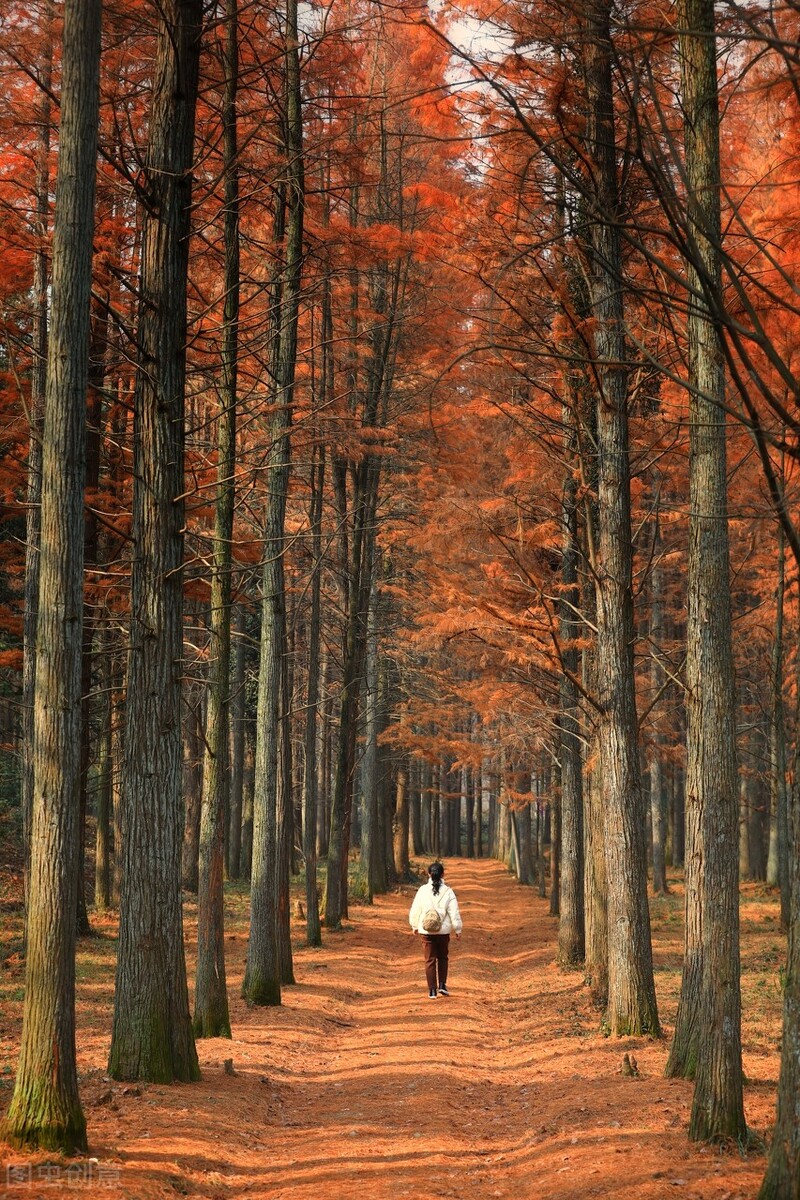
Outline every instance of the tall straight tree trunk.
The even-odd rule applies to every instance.
[[[571,465],[577,448],[572,411],[565,405],[562,411],[566,431],[567,471],[562,497],[562,546],[561,577],[562,591],[559,607],[559,632],[563,670],[560,683],[559,750],[561,785],[561,862],[559,908],[558,961],[564,966],[576,966],[583,963],[585,955],[584,895],[584,848],[581,741],[577,678],[579,662],[576,640],[580,634],[577,616],[579,609],[576,477]]]
[[[330,820],[330,774],[331,740],[331,711],[333,702],[330,692],[330,656],[327,649],[323,646],[320,669],[320,678],[322,690],[317,757],[318,767],[317,790],[318,811],[317,822],[317,858],[326,857]]]
[[[202,731],[204,690],[197,682],[185,682],[183,699],[185,713],[182,736],[182,790],[185,800],[185,809],[181,851],[182,869],[182,885],[185,890],[196,894],[199,886],[199,847],[202,799],[203,749],[204,745]]]
[[[112,806],[113,854],[112,877],[112,905],[118,908],[120,903],[122,875],[122,846],[123,842],[122,823],[121,794],[124,754],[124,697],[126,693],[126,660],[124,655],[120,655],[119,661],[115,657],[114,668],[114,682],[112,694],[113,711],[111,736],[112,740]]]
[[[133,562],[123,812],[123,860],[119,944],[109,1074],[115,1079],[163,1081],[198,1079],[200,1074],[192,1030],[186,978],[181,901],[181,681],[183,654],[184,429],[187,322],[186,300],[191,222],[193,145],[202,17],[202,0],[161,0],[148,145],[145,166],[147,197],[143,231],[134,434]]]
[[[42,439],[47,367],[48,331],[48,266],[46,242],[48,232],[52,106],[51,90],[53,49],[53,0],[47,0],[43,9],[44,39],[41,72],[41,90],[37,113],[38,131],[36,151],[36,213],[35,224],[36,246],[33,257],[32,369],[31,373],[30,426],[27,489],[23,638],[22,716],[21,728],[22,758],[21,798],[26,910],[30,865],[30,845],[33,809],[33,758],[36,662],[36,631],[39,589],[42,467]]]
[[[533,847],[532,830],[532,817],[530,804],[526,804],[521,810],[518,815],[521,867],[520,881],[528,885],[533,885],[536,877],[536,866]]]
[[[662,755],[663,739],[656,713],[654,720],[654,729],[649,771],[652,839],[653,891],[657,894],[666,894],[668,890],[666,878],[666,855],[665,802]],[[664,636],[663,611],[663,593],[664,581],[660,558],[662,549],[658,514],[656,514],[653,544],[653,565],[650,584],[651,689],[656,696],[663,683],[663,672],[658,659]]]
[[[422,848],[421,853],[427,855],[431,853],[431,778],[432,771],[431,764],[426,760],[422,761],[420,776],[420,795]]]
[[[590,222],[590,285],[592,313],[596,323],[595,340],[597,382],[598,512],[597,615],[597,697],[600,708],[600,751],[604,799],[608,902],[608,957],[609,989],[606,1022],[612,1033],[622,1036],[660,1033],[653,976],[645,849],[645,816],[640,775],[633,653],[634,637],[627,386],[618,195],[609,0],[586,0],[586,36],[585,64],[588,99],[587,141],[592,173],[592,212]]]
[[[770,776],[771,810],[769,853],[767,872],[767,882],[779,885],[781,902],[781,924],[788,929],[789,918],[789,837],[787,799],[785,722],[783,692],[784,660],[785,539],[783,525],[778,526],[778,563],[776,587],[776,622],[772,658],[772,708],[770,728]]]
[[[466,857],[471,858],[475,857],[475,840],[474,833],[475,811],[475,770],[467,768],[465,804]]]
[[[674,866],[683,867],[685,858],[685,772],[681,766],[675,765],[673,769],[673,792],[672,797],[673,819],[673,856],[672,861]]]
[[[369,454],[356,471],[357,478],[350,571],[347,624],[345,642],[339,725],[334,776],[326,883],[325,924],[330,929],[338,929],[347,910],[347,866],[359,699],[367,641],[366,620],[371,586],[375,515],[380,467]]]
[[[279,771],[276,819],[277,841],[276,870],[276,928],[277,950],[281,983],[287,985],[295,984],[291,940],[290,917],[290,883],[292,854],[294,842],[293,795],[293,776],[291,734],[291,685],[289,675],[289,655],[285,653],[282,660],[281,679],[281,699],[279,745]]]
[[[482,784],[482,768],[474,773],[473,783],[475,796],[475,840],[476,856],[482,859],[484,852],[483,827],[483,802],[484,796]]]
[[[225,256],[220,398],[221,408],[218,418],[216,501],[212,557],[209,674],[198,875],[198,948],[193,1025],[195,1037],[231,1037],[226,981],[224,938],[224,827],[230,792],[229,733],[230,699],[232,556],[235,497],[237,381],[239,304],[239,201],[237,147],[238,28],[237,0],[225,0],[223,131],[224,206],[223,225]]]
[[[424,847],[422,831],[422,761],[414,757],[410,763],[411,780],[411,852],[415,857],[424,853]]]
[[[297,353],[297,333],[301,288],[304,212],[304,188],[301,93],[296,0],[287,0],[285,42],[285,177],[278,202],[276,230],[279,245],[284,239],[282,208],[286,209],[284,264],[273,301],[273,336],[276,340],[274,376],[274,403],[269,460],[269,495],[264,542],[263,607],[258,703],[252,880],[251,885],[251,929],[242,995],[254,1004],[273,1005],[281,1003],[281,968],[278,950],[279,860],[281,853],[278,823],[281,704],[286,634],[284,565],[285,518],[290,460],[290,435]]]
[[[602,785],[600,778],[599,754],[594,736],[590,744],[589,756],[594,760],[594,766],[590,768],[584,792],[585,818],[585,875],[584,904],[586,937],[585,980],[594,1003],[600,1008],[606,1008],[608,996],[608,919]]]
[[[560,916],[561,865],[561,812],[559,803],[553,803],[551,807],[551,882],[549,911],[551,916]]]
[[[764,1179],[757,1200],[795,1200],[800,1194],[800,1113],[796,1099],[800,1093],[800,867],[800,807],[798,803],[798,781],[800,777],[800,742],[796,741],[794,756],[794,785],[789,824],[789,873],[790,893],[786,974],[783,990],[783,1027],[776,1116]]]
[[[306,884],[307,945],[321,946],[321,925],[317,884],[317,834],[319,719],[321,616],[322,532],[322,514],[325,465],[324,446],[315,446],[312,465],[310,518],[313,573],[311,584],[311,611],[309,627],[308,679],[304,741],[305,748],[303,786],[303,850],[305,862]]]
[[[407,761],[398,762],[395,785],[396,791],[393,830],[394,869],[398,880],[402,882],[410,877],[409,846],[409,817],[408,770]]]
[[[370,595],[370,608],[367,620],[367,643],[365,663],[364,730],[364,748],[360,769],[362,814],[361,862],[370,901],[385,889],[384,853],[382,825],[379,812],[379,751],[378,747],[379,721],[377,617],[377,589],[373,586]]]
[[[245,640],[244,607],[238,604],[234,621],[235,638],[232,648],[233,663],[229,720],[230,724],[230,828],[227,852],[227,871],[229,879],[238,880],[241,874],[245,752]]]
[[[251,877],[252,867],[254,810],[255,756],[255,732],[253,720],[246,720],[244,732],[244,758],[243,781],[242,818],[241,871],[243,877],[249,881]]]
[[[431,853],[437,857],[441,854],[440,836],[441,781],[443,768],[441,763],[437,763],[434,768],[432,783],[433,789],[431,811]]]
[[[97,505],[104,415],[103,390],[105,379],[109,320],[107,303],[101,303],[92,315],[90,341],[89,379],[87,409],[84,539],[84,572],[93,585],[97,567],[99,544],[99,523],[95,510]],[[76,916],[78,936],[88,936],[91,932],[86,901],[85,876],[86,824],[92,744],[92,692],[96,620],[89,590],[84,600],[81,682],[82,706],[81,735],[79,841],[77,867],[78,877]],[[94,291],[108,291],[108,272],[104,270],[102,280],[94,279]]]
[[[66,0],[64,16],[61,116],[51,275],[52,313],[48,351],[42,468],[40,600],[37,625],[31,845],[25,999],[21,1048],[14,1093],[1,1135],[13,1145],[45,1148],[70,1154],[87,1150],[86,1127],[78,1092],[75,1046],[75,955],[80,754],[85,442],[86,401],[99,92],[100,0]]]
[[[94,908],[102,912],[111,906],[111,825],[113,798],[113,747],[112,735],[113,713],[113,657],[108,628],[103,630],[104,646],[101,661],[101,671],[103,699],[103,721],[100,742],[98,781],[98,797],[96,815],[95,868]]]
[[[696,1081],[688,1135],[694,1140],[743,1140],[746,1134],[742,1090],[738,867],[738,801],[736,783],[736,704],[733,663],[727,511],[725,372],[721,330],[713,311],[721,296],[721,246],[719,126],[714,0],[681,0],[678,11],[687,190],[689,422],[690,513],[689,518],[686,695],[687,739],[687,788],[686,953],[675,1039],[683,1053],[669,1056],[673,1073],[693,1074]],[[695,1038],[684,1036],[687,1022]]]

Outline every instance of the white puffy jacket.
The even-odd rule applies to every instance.
[[[449,886],[442,881],[438,895],[434,895],[432,883],[429,881],[418,889],[409,913],[409,923],[415,932],[429,936],[423,927],[422,922],[426,912],[431,908],[435,908],[442,918],[442,925],[439,933],[443,935],[453,933],[460,934],[462,930],[462,922],[455,893]]]

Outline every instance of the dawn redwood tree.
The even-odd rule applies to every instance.
[[[21,1048],[14,1094],[2,1134],[12,1145],[27,1145],[70,1154],[86,1150],[86,1125],[78,1093],[75,1044],[75,956],[78,853],[86,398],[89,372],[89,333],[98,119],[101,0],[66,0],[64,12],[62,90],[51,274],[51,310],[45,398],[40,525],[41,564],[37,628],[30,876],[27,928],[26,989]]]
[[[198,949],[193,1026],[196,1037],[231,1036],[227,994],[224,943],[224,830],[226,803],[230,783],[229,750],[231,651],[231,574],[234,519],[239,300],[240,287],[239,218],[239,188],[237,154],[238,29],[237,0],[226,0],[224,33],[223,158],[224,180],[223,239],[224,245],[221,407],[218,418],[217,486],[211,588],[210,660],[198,875]]]
[[[577,677],[579,657],[575,642],[580,633],[578,571],[577,482],[573,466],[576,444],[573,414],[566,404],[563,410],[567,456],[562,506],[562,552],[561,579],[562,593],[559,604],[559,629],[562,663],[560,687],[559,734],[559,756],[561,787],[561,840],[558,957],[563,966],[576,966],[583,963],[585,954],[584,898],[584,838],[581,735]]]
[[[320,445],[314,447],[311,471],[311,491],[309,521],[311,534],[312,571],[311,588],[311,607],[308,638],[308,676],[304,738],[303,817],[303,852],[306,876],[306,894],[307,942],[309,946],[321,946],[321,927],[317,886],[317,859],[316,842],[318,799],[318,715],[320,684],[321,596],[322,548],[322,513],[325,466],[324,448]]]
[[[30,431],[27,491],[23,636],[22,709],[22,752],[21,799],[26,898],[30,859],[30,842],[32,818],[37,615],[39,586],[42,461],[42,432],[46,383],[48,331],[48,261],[46,244],[49,220],[50,162],[52,113],[53,7],[49,0],[44,7],[44,42],[41,72],[41,90],[37,108],[38,133],[36,154],[35,225],[36,244],[33,256],[33,276],[32,361],[30,403]]]
[[[736,756],[736,707],[733,664],[727,507],[725,373],[721,328],[713,313],[721,287],[721,237],[719,119],[714,0],[681,0],[679,7],[679,47],[684,121],[689,259],[687,336],[689,373],[690,494],[687,621],[686,946],[679,1012],[668,1072],[696,1079],[689,1133],[694,1140],[743,1140],[746,1134],[742,1090],[738,875],[738,810]]]
[[[666,839],[663,776],[663,751],[664,737],[656,717],[650,753],[651,755],[649,773],[652,840],[653,890],[655,894],[667,894],[665,843]],[[659,648],[663,640],[664,630],[664,615],[663,590],[666,582],[661,560],[663,545],[660,530],[660,518],[657,511],[654,518],[652,550],[653,561],[650,580],[650,639],[653,644],[651,648],[651,680],[654,696],[663,685],[663,667],[659,660]]]
[[[272,415],[264,541],[263,602],[259,673],[251,895],[251,925],[242,995],[254,1004],[275,1005],[281,1004],[282,958],[277,936],[288,939],[288,896],[279,896],[281,856],[286,853],[285,830],[279,826],[279,816],[290,819],[290,802],[283,788],[279,815],[281,706],[286,666],[285,521],[290,471],[291,421],[297,359],[298,329],[302,276],[305,191],[304,178],[301,80],[296,0],[287,0],[285,40],[285,166],[276,201],[276,243],[285,260],[274,270],[272,306]]]
[[[790,872],[790,915],[786,972],[783,994],[783,1030],[776,1121],[774,1126],[765,1175],[757,1200],[795,1200],[800,1193],[800,1120],[798,1113],[797,1097],[800,1092],[800,868],[800,822],[796,815],[789,824],[791,840],[790,855],[793,866]],[[800,764],[800,747],[795,747],[795,780]]]
[[[629,445],[621,251],[612,69],[613,51],[608,0],[587,0],[584,10],[584,66],[588,115],[586,137],[591,177],[588,238],[590,307],[596,324],[593,362],[597,391],[598,508],[597,587],[597,698],[599,706],[599,739],[605,815],[605,847],[608,899],[608,998],[606,1018],[611,1032],[622,1036],[660,1033],[653,976],[646,873],[645,818],[640,773],[633,654],[634,637]]]
[[[143,219],[134,432],[133,560],[131,594],[131,631],[122,797],[123,855],[119,945],[109,1072],[115,1079],[163,1081],[199,1079],[199,1069],[190,1017],[184,955],[181,892],[182,797],[181,792],[181,685],[183,646],[184,435],[187,317],[186,300],[191,220],[193,147],[203,0],[163,0],[159,4],[149,135],[141,193]]]

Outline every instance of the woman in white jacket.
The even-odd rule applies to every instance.
[[[449,995],[447,987],[449,944],[451,931],[459,939],[462,931],[462,923],[455,892],[443,882],[444,866],[438,861],[428,867],[429,881],[418,889],[409,913],[409,922],[414,933],[422,935],[429,998]],[[438,991],[437,986],[437,968],[438,972]]]

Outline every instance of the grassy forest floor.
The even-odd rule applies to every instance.
[[[295,927],[297,986],[286,989],[281,1009],[249,1009],[238,996],[246,948],[247,894],[231,887],[227,897],[229,987],[234,1039],[199,1042],[203,1082],[185,1086],[117,1085],[104,1078],[110,1037],[115,931],[112,923],[98,925],[101,936],[81,941],[78,960],[78,1057],[95,1183],[82,1185],[78,1162],[68,1189],[66,1162],[57,1164],[59,1183],[7,1187],[4,1165],[0,1191],[27,1198],[88,1191],[115,1200],[191,1196],[228,1200],[250,1196],[281,1200],[324,1200],[363,1195],[375,1200],[425,1196],[564,1200],[589,1196],[658,1200],[671,1196],[750,1200],[765,1168],[762,1154],[692,1147],[686,1137],[692,1085],[662,1078],[669,1042],[604,1039],[578,973],[562,973],[554,963],[555,923],[544,900],[516,883],[494,860],[449,860],[447,878],[459,896],[466,931],[451,953],[452,996],[427,999],[419,942],[408,931],[406,914],[413,887],[353,910],[345,931],[327,935],[322,950],[304,948],[302,925]],[[773,1120],[781,1018],[781,967],[785,950],[773,893],[748,884],[742,894],[745,1099],[748,1124],[765,1133]],[[22,1015],[23,967],[11,949],[20,927],[5,895],[0,953],[0,1108],[10,1100]],[[671,1035],[680,980],[683,899],[676,881],[672,895],[652,900],[657,989],[662,1018]],[[619,1071],[624,1051],[635,1050],[642,1077],[624,1078]],[[0,1150],[4,1161],[40,1167],[52,1159]],[[194,909],[187,907],[186,950],[192,971],[195,942]],[[235,1076],[223,1072],[232,1057]]]

